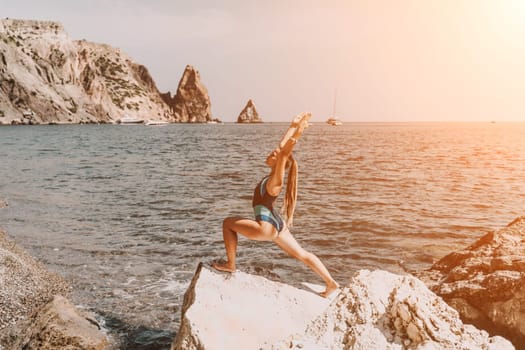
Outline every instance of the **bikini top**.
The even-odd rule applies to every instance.
[[[265,176],[258,184],[255,189],[252,201],[252,207],[256,207],[258,205],[262,205],[271,210],[273,210],[273,205],[278,196],[271,196],[266,190],[266,184],[270,176]]]

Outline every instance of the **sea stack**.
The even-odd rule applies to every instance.
[[[212,121],[211,104],[207,89],[201,82],[199,73],[192,65],[187,65],[181,78],[175,96],[171,98],[171,93],[162,94],[163,99],[172,109],[174,113],[176,122],[204,123]]]
[[[260,118],[255,106],[252,100],[250,99],[244,108],[239,115],[237,121],[237,123],[261,123],[263,122],[261,118]]]

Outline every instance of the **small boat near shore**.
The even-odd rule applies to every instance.
[[[117,122],[122,125],[134,125],[143,124],[144,122],[144,120],[139,118],[133,117],[132,117],[125,115]]]
[[[169,122],[161,120],[147,120],[145,123],[146,126],[163,126],[169,124]]]

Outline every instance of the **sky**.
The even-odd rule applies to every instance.
[[[525,0],[224,0],[147,0],[102,0],[82,1],[60,0],[0,0],[0,16],[12,18],[54,20],[62,23],[71,38],[103,43],[120,48],[136,62],[147,67],[161,92],[175,92],[185,66],[190,64],[200,72],[201,80],[208,90],[212,106],[212,115],[224,121],[234,121],[249,99],[253,100],[263,121],[287,121],[300,112],[312,112],[312,121],[324,121],[334,113],[343,121],[356,122],[458,121],[525,121]]]

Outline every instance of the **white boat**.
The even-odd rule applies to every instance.
[[[133,117],[132,117],[125,115],[119,121],[120,124],[127,125],[132,125],[143,124],[144,122],[144,120],[139,118]]]
[[[342,125],[343,124],[342,121],[337,118],[333,117],[329,117],[331,118],[328,118],[327,122],[329,125],[338,126]]]
[[[328,123],[329,125],[338,126],[339,126],[343,124],[342,121],[335,117],[336,103],[336,92],[334,95],[334,99],[333,108],[332,117],[328,118],[329,119],[325,122]]]
[[[145,123],[145,125],[150,126],[160,126],[169,124],[169,122],[161,120],[147,120]]]

